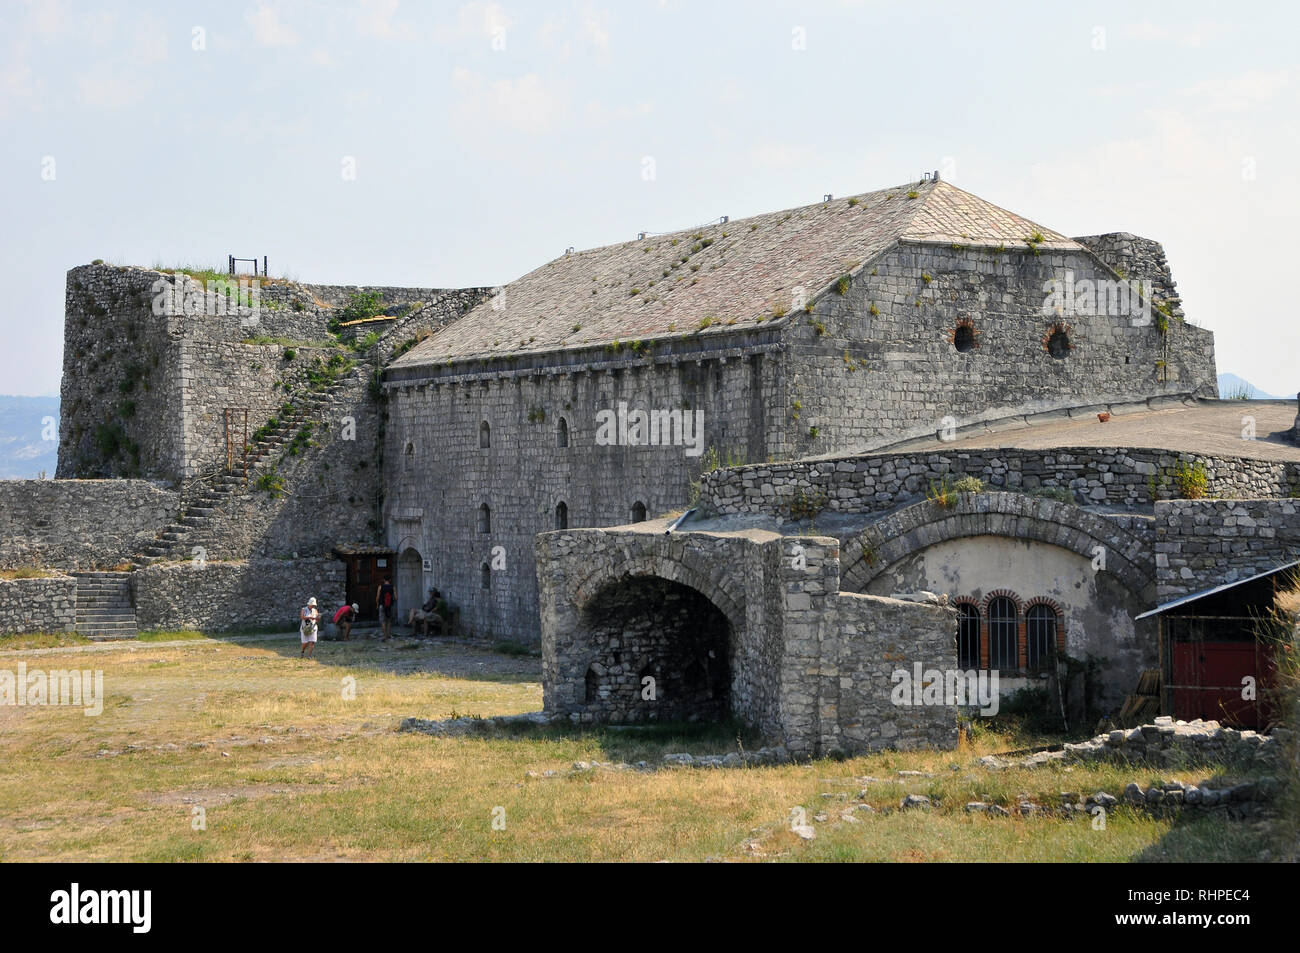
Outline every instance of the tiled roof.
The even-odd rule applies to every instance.
[[[483,303],[394,362],[393,367],[409,367],[499,355],[549,351],[677,335],[710,334],[759,325],[792,309],[797,287],[810,299],[899,240],[1020,247],[1037,233],[1043,237],[1039,248],[1081,248],[1075,242],[944,182],[924,182],[639,240],[566,254],[505,286],[496,298]]]

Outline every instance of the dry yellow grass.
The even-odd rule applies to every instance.
[[[648,732],[532,730],[501,737],[438,738],[396,731],[402,719],[516,713],[540,708],[539,660],[433,643],[321,643],[314,661],[299,660],[297,641],[277,640],[247,644],[195,641],[183,646],[136,645],[132,651],[21,656],[29,667],[103,669],[106,702],[97,719],[67,708],[0,707],[0,858],[7,860],[707,860],[1021,860],[1238,859],[1259,848],[1255,826],[1220,822],[1185,824],[1119,809],[1100,832],[1085,818],[967,816],[961,806],[972,798],[1012,805],[1021,792],[1053,805],[1061,791],[1119,790],[1129,780],[1149,781],[1156,774],[1107,766],[988,772],[974,764],[980,755],[1008,744],[988,737],[959,752],[888,753],[844,761],[737,770],[569,771],[573,761],[658,761],[666,751],[716,752],[735,749],[734,728]],[[812,843],[790,832],[791,810],[828,811]],[[924,815],[895,810],[905,792],[942,798],[939,809]],[[839,816],[864,787],[867,801],[883,811],[852,824]],[[1197,781],[1213,772],[1201,771],[1164,774]],[[903,769],[926,771],[931,778],[898,778]],[[14,668],[20,656],[0,656],[0,668]],[[355,679],[355,699],[345,698],[346,679]]]

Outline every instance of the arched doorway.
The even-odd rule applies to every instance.
[[[716,721],[730,716],[732,627],[725,614],[701,593],[691,587],[656,576],[631,576],[606,584],[593,595],[582,612],[579,642],[589,648],[588,662],[584,676],[583,708],[604,721]]]
[[[403,624],[408,617],[410,609],[419,607],[424,602],[423,583],[423,559],[419,552],[412,548],[407,548],[401,554],[398,560],[396,577],[397,619]]]

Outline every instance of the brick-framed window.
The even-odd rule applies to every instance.
[[[562,501],[557,503],[555,510],[555,530],[564,530],[568,528],[568,508],[566,502]]]
[[[955,602],[955,606],[959,614],[958,623],[957,648],[958,668],[964,671],[981,668],[981,615],[979,606],[974,600],[962,599]]]
[[[1011,590],[999,589],[988,594],[984,601],[984,636],[982,640],[982,654],[983,668],[1004,671],[1014,671],[1022,668],[1024,629],[1020,609],[1021,599]]]
[[[631,508],[631,522],[635,523],[647,520],[647,510],[645,504],[639,500],[634,502]]]
[[[479,431],[479,445],[480,449],[486,449],[491,447],[491,428],[489,423],[485,420],[480,422]]]
[[[491,510],[487,503],[482,503],[478,510],[478,532],[481,534],[491,534]]]
[[[949,335],[950,341],[958,352],[969,353],[979,348],[979,339],[980,333],[976,327],[973,319],[969,317],[961,317],[957,321]]]
[[[558,420],[556,432],[556,444],[557,448],[569,448],[569,427],[566,418],[560,417]]]
[[[1058,653],[1065,650],[1064,616],[1060,606],[1052,600],[1044,598],[1034,598],[1025,607],[1025,670],[1030,671],[1039,671],[1048,665],[1051,640],[1055,640]]]

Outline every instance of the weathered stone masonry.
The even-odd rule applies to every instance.
[[[701,502],[712,512],[723,514],[762,513],[800,493],[822,500],[829,511],[848,513],[882,512],[906,501],[923,498],[932,484],[964,476],[978,477],[991,487],[1026,492],[1048,489],[1067,490],[1079,505],[1106,505],[1130,508],[1151,506],[1151,480],[1156,484],[1156,499],[1167,499],[1178,492],[1173,475],[1178,464],[1205,464],[1208,495],[1244,498],[1286,496],[1300,484],[1300,464],[1294,463],[1140,448],[1069,448],[1029,450],[1008,447],[996,449],[872,454],[831,459],[760,464],[714,471],[702,479]]]
[[[141,542],[152,538],[157,529],[175,517],[179,504],[179,494],[142,480],[0,480],[0,569],[26,566],[89,569],[111,566],[128,560]]]
[[[590,364],[533,371],[502,368],[493,374],[463,375],[443,370],[417,382],[406,378],[389,386],[388,427],[385,449],[389,546],[400,552],[411,548],[433,563],[426,585],[435,584],[461,607],[461,622],[478,633],[535,641],[538,637],[536,572],[533,560],[533,536],[557,528],[557,508],[563,502],[569,527],[630,523],[636,502],[652,517],[682,505],[702,461],[683,445],[637,446],[596,444],[597,414],[625,403],[632,409],[680,410],[704,415],[703,441],[695,450],[724,444],[751,458],[768,455],[773,423],[765,408],[779,408],[779,354],[708,353],[659,356],[663,363],[593,354]],[[482,532],[479,509],[488,506],[490,531]],[[483,589],[483,566],[495,564],[488,589]],[[489,447],[481,447],[480,429],[487,423]],[[492,559],[495,546],[505,565]]]
[[[71,632],[75,624],[76,598],[76,580],[70,576],[59,574],[47,577],[6,580],[0,579],[0,634]]]
[[[898,706],[893,703],[894,673],[920,661],[925,669],[955,667],[952,636],[955,614],[950,608],[839,592],[838,543],[822,537],[782,537],[770,533],[720,534],[590,530],[546,533],[537,538],[538,564],[543,567],[541,591],[544,701],[547,711],[579,722],[717,716],[722,710],[799,754],[866,751],[885,747],[956,746],[956,711],[953,705]],[[638,607],[638,596],[665,592],[667,582],[682,600],[697,599],[700,621],[720,617],[726,657],[709,641],[677,625],[676,618]],[[685,701],[666,695],[682,682],[671,670],[683,653],[705,652],[695,664],[728,673],[728,685],[691,683]],[[631,611],[619,632],[607,629],[601,622],[610,599]],[[655,678],[656,698],[643,698],[645,677]]]
[[[1158,599],[1163,602],[1229,582],[1245,579],[1300,558],[1300,499],[1261,500],[1169,500],[1156,504],[1156,532],[1155,553]]]

